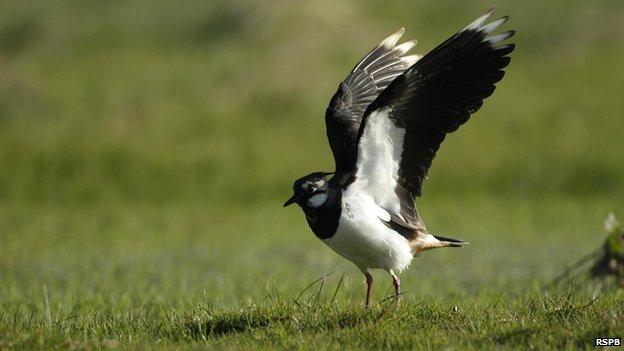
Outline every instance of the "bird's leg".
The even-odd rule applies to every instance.
[[[364,272],[364,273],[366,277],[367,288],[366,299],[366,308],[368,308],[370,303],[370,298],[372,287],[373,282],[373,278],[371,274],[368,272]]]
[[[393,272],[390,272],[391,275],[393,279],[393,283],[395,290],[395,295],[396,303],[398,304],[400,300],[400,294],[401,296],[400,287],[400,280],[398,276]]]

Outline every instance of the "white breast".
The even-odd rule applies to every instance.
[[[353,262],[360,270],[364,271],[368,268],[373,269],[378,268],[399,273],[408,267],[413,257],[408,241],[402,236],[388,227],[380,220],[380,216],[390,216],[383,209],[376,205],[372,198],[368,195],[347,190],[343,195],[343,209],[335,235],[330,238],[323,240],[327,245],[340,255]]]

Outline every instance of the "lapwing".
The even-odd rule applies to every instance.
[[[296,202],[301,207],[314,234],[333,250],[356,265],[365,276],[367,285],[366,306],[370,304],[373,269],[383,269],[392,276],[397,303],[400,297],[400,280],[398,275],[409,266],[414,256],[424,251],[436,248],[465,246],[465,241],[430,234],[415,207],[415,198],[421,196],[423,183],[436,153],[447,134],[455,131],[475,113],[495,90],[495,84],[501,80],[515,45],[503,42],[516,33],[512,30],[497,34],[491,34],[508,20],[507,16],[486,23],[493,13],[492,9],[424,55],[406,55],[417,43],[412,40],[396,45],[404,32],[403,28],[386,38],[357,63],[332,97],[325,114],[326,132],[335,161],[335,172],[315,172],[294,181],[294,195],[284,203],[284,207]]]

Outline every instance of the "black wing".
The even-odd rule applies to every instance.
[[[470,115],[481,107],[484,99],[490,96],[495,90],[494,84],[504,77],[504,69],[510,62],[509,54],[515,49],[515,44],[500,44],[516,32],[509,31],[493,36],[487,36],[494,30],[507,21],[508,17],[503,17],[486,25],[484,23],[494,11],[490,11],[448,39],[426,55],[391,83],[367,109],[364,120],[373,112],[383,110],[388,111],[388,116],[396,127],[405,129],[402,154],[400,160],[398,179],[398,185],[411,194],[412,198],[421,195],[423,182],[438,149],[447,134],[456,130],[469,119]],[[360,135],[366,127],[364,122]]]
[[[366,110],[358,134],[357,159],[351,166],[349,179],[353,179],[346,191],[356,194],[367,194],[372,197],[376,204],[390,215],[390,219],[397,224],[407,223],[406,229],[425,229],[416,210],[414,198],[421,195],[422,185],[434,157],[446,134],[454,131],[482,106],[483,99],[491,95],[495,88],[494,84],[503,78],[503,70],[510,62],[508,55],[514,48],[514,44],[500,44],[515,33],[510,31],[498,35],[487,36],[507,20],[506,16],[484,26],[484,22],[492,15],[490,11],[450,38],[419,60],[391,83]]]
[[[342,175],[349,173],[356,161],[357,155],[357,139],[361,121],[367,108],[390,83],[421,57],[417,55],[403,56],[416,45],[415,41],[409,41],[397,46],[395,46],[404,32],[403,28],[384,40],[358,62],[346,79],[340,84],[338,89],[332,98],[326,112],[325,119],[328,139],[334,156],[336,171],[338,180]]]

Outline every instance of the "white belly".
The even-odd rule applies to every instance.
[[[323,240],[327,245],[340,255],[351,261],[362,271],[378,268],[399,273],[408,267],[413,257],[408,241],[402,236],[385,225],[380,218],[389,219],[389,215],[385,211],[375,204],[371,197],[364,194],[360,195],[343,196],[343,209],[336,233],[330,238]]]

